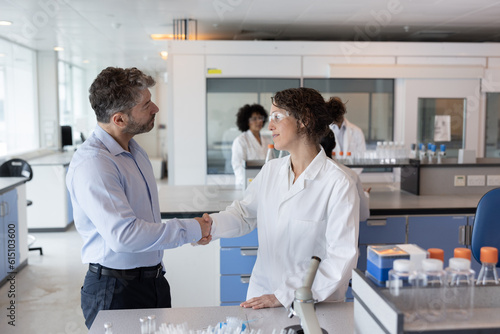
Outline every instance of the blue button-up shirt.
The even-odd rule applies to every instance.
[[[104,266],[116,269],[129,269],[146,266],[154,266],[162,261],[163,249],[173,248],[188,242],[198,241],[201,237],[201,231],[198,223],[195,219],[172,220],[162,223],[156,182],[150,161],[145,151],[132,139],[129,143],[129,152],[125,150],[105,131],[98,125],[92,134],[75,153],[69,167],[66,182],[72,201],[75,226],[83,239],[82,263],[98,263]]]

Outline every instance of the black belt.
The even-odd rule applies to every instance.
[[[89,266],[89,271],[96,274],[104,276],[110,276],[118,278],[128,279],[129,280],[139,278],[158,278],[162,273],[163,268],[161,264],[153,267],[143,267],[132,269],[126,269],[124,270],[107,268],[99,264],[94,264],[90,263]]]

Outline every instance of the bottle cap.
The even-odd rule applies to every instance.
[[[339,154],[341,156],[343,156],[343,151],[340,151]]]
[[[470,260],[463,258],[459,258],[453,257],[455,258],[450,258],[449,263],[449,267],[453,269],[460,270],[470,270],[470,266],[471,266]]]
[[[272,144],[268,144],[268,148],[274,148],[274,145]]]
[[[104,328],[107,329],[112,328],[113,326],[111,322],[107,322],[105,323],[104,324]]]
[[[438,259],[444,262],[444,252],[442,249],[436,248],[429,248],[428,250],[429,258],[434,259]]]
[[[335,156],[336,154],[336,152],[334,151],[332,151],[332,156]]]
[[[483,263],[492,263],[496,264],[498,261],[498,252],[497,248],[493,247],[481,247],[480,254],[480,261]]]
[[[347,152],[347,156],[351,156],[351,152]]]
[[[404,272],[409,272],[410,270],[410,260],[402,259],[398,259],[400,260],[395,260],[393,263],[393,268],[395,271]]]
[[[430,258],[431,259],[426,259],[422,260],[422,267],[424,271],[439,271],[443,269],[443,263],[441,260]]]
[[[471,250],[467,248],[464,248],[458,247],[454,249],[454,257],[457,258],[461,258],[468,259],[470,262],[471,258]]]

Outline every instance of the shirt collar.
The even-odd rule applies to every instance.
[[[304,180],[310,179],[314,179],[325,164],[327,157],[322,146],[320,146],[321,150],[309,165],[303,173]],[[279,174],[288,176],[288,171],[291,167],[290,157],[288,154],[285,161],[281,167]]]
[[[131,154],[127,150],[123,149],[119,143],[97,123],[94,133],[97,138],[104,144],[110,153],[116,156],[122,153],[126,153]],[[134,139],[130,139],[129,147],[132,153],[135,148],[137,144]]]

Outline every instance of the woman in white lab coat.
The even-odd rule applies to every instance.
[[[208,221],[212,221],[212,238],[237,237],[248,233],[258,226],[259,245],[257,259],[251,275],[246,301],[242,303],[243,307],[261,308],[282,306],[289,307],[293,301],[295,289],[301,287],[312,256],[317,256],[322,259],[312,288],[313,297],[319,301],[343,301],[352,271],[357,262],[357,246],[359,223],[359,199],[355,183],[348,174],[332,160],[328,158],[318,142],[329,130],[329,125],[335,120],[335,115],[329,111],[320,93],[310,88],[293,88],[276,93],[272,104],[269,128],[272,132],[275,148],[290,152],[289,156],[269,161],[250,184],[242,200],[233,202],[225,211],[203,216]]]
[[[238,110],[236,124],[243,133],[234,140],[232,146],[232,153],[231,162],[235,177],[235,185],[245,186],[245,161],[250,160],[265,160],[269,144],[273,144],[271,138],[260,134],[260,132],[266,122],[268,115],[264,108],[260,105],[256,104],[250,105],[247,104]]]

